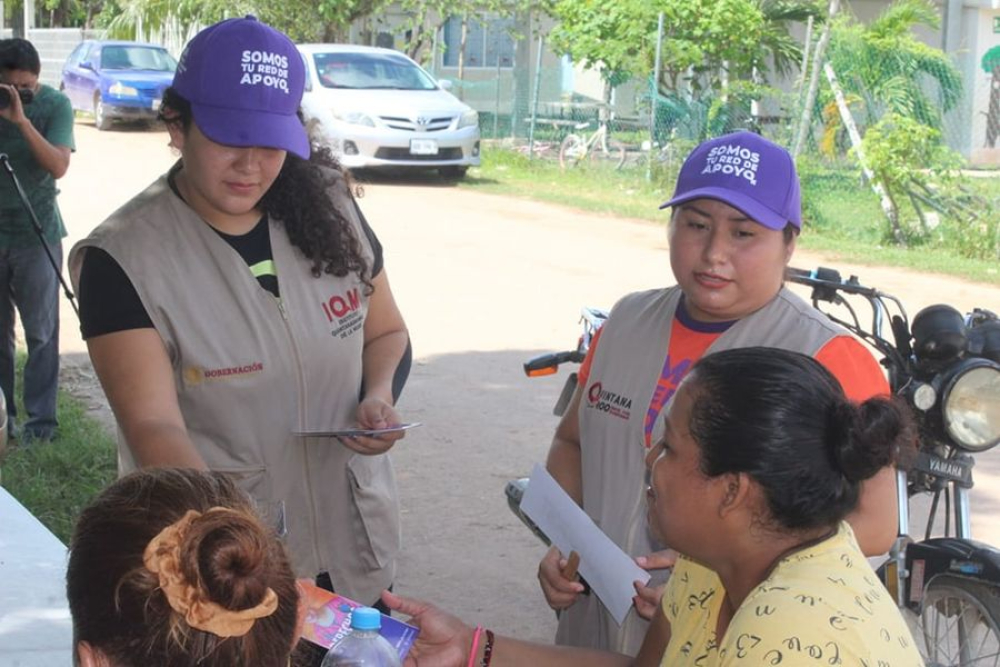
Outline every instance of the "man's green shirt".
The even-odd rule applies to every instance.
[[[0,117],[0,152],[8,155],[10,164],[29,200],[41,225],[47,242],[55,242],[67,235],[56,200],[58,192],[55,179],[37,163],[21,131],[12,123]],[[73,131],[74,117],[71,105],[66,95],[43,83],[31,103],[24,106],[25,114],[37,130],[54,146],[63,146],[75,150]],[[22,248],[39,244],[38,238],[32,227],[29,215],[23,206],[6,169],[0,169],[0,248]]]

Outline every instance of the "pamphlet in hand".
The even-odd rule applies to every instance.
[[[351,610],[362,605],[350,599],[320,588],[308,580],[298,580],[299,588],[306,611],[301,637],[327,649],[339,644],[350,631]],[[419,632],[418,628],[383,614],[380,633],[396,650],[402,663]]]
[[[419,422],[405,423],[379,429],[366,429],[354,427],[321,431],[301,431],[293,433],[295,436],[304,437],[377,437],[381,435],[396,433],[423,425]]]
[[[579,571],[620,626],[633,605],[634,581],[649,582],[650,574],[635,563],[633,559],[612,541],[558,484],[541,464],[536,464],[519,507],[563,554],[579,553]]]

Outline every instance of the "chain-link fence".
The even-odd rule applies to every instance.
[[[475,80],[450,78],[453,92],[480,112],[482,135],[488,139],[528,139],[533,129],[537,139],[564,137],[577,124],[609,120],[612,133],[625,133],[624,139],[662,143],[669,139],[696,141],[739,128],[750,128],[791,146],[801,120],[808,81],[788,80],[773,86],[754,86],[752,90],[764,93],[753,96],[736,81],[726,90],[662,92],[652,95],[651,79],[633,79],[611,90],[607,103],[597,89],[589,95],[567,89],[566,68],[542,68],[539,72],[520,75],[509,69],[487,72],[479,71]],[[1000,135],[1000,58],[995,72],[981,69],[913,69],[913,63],[881,63],[877,69],[869,62],[855,62],[839,71],[838,63],[830,63],[849,111],[861,134],[889,112],[905,115],[938,130],[945,144],[971,160],[978,149],[995,148]],[[830,158],[847,157],[851,147],[843,113],[838,109],[829,77],[822,72],[816,96],[810,108],[803,150]]]
[[[966,255],[987,259],[1000,257],[1000,178],[968,179],[957,168],[1000,167],[1000,48],[994,59],[983,55],[977,63],[968,53],[954,58],[929,52],[885,54],[833,45],[823,60],[814,94],[810,95],[810,77],[753,85],[735,79],[716,89],[669,91],[653,85],[653,77],[635,78],[609,90],[603,84],[584,86],[565,65],[525,73],[514,70],[478,71],[476,80],[453,80],[453,92],[479,110],[483,138],[526,150],[530,141],[533,155],[554,158],[569,134],[594,147],[611,140],[617,166],[624,171],[635,166],[635,177],[672,179],[684,156],[701,140],[738,129],[751,129],[796,152],[809,215],[815,225],[838,225],[838,210],[847,209],[885,227],[885,237],[915,244],[931,240],[948,241]]]

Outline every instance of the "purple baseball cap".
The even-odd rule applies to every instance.
[[[740,131],[704,141],[690,153],[680,170],[673,197],[659,208],[673,207],[696,199],[707,198],[719,200],[739,210],[755,221],[771,229],[782,230],[789,223],[800,229],[802,224],[799,182],[792,157],[785,149],[756,134],[746,131]]]
[[[251,16],[221,21],[199,32],[186,46],[180,58],[172,87],[191,104],[194,121],[203,134],[215,142],[233,146],[254,146],[283,149],[307,160],[310,156],[310,146],[306,130],[297,116],[305,81],[304,63],[293,43],[287,36]]]

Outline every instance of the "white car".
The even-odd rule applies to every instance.
[[[480,137],[478,113],[448,92],[424,70],[406,55],[391,49],[341,44],[305,44],[298,46],[306,65],[306,84],[302,107],[313,141],[328,145],[344,166],[350,168],[402,167],[438,169],[443,176],[461,178],[471,166],[480,165]]]

